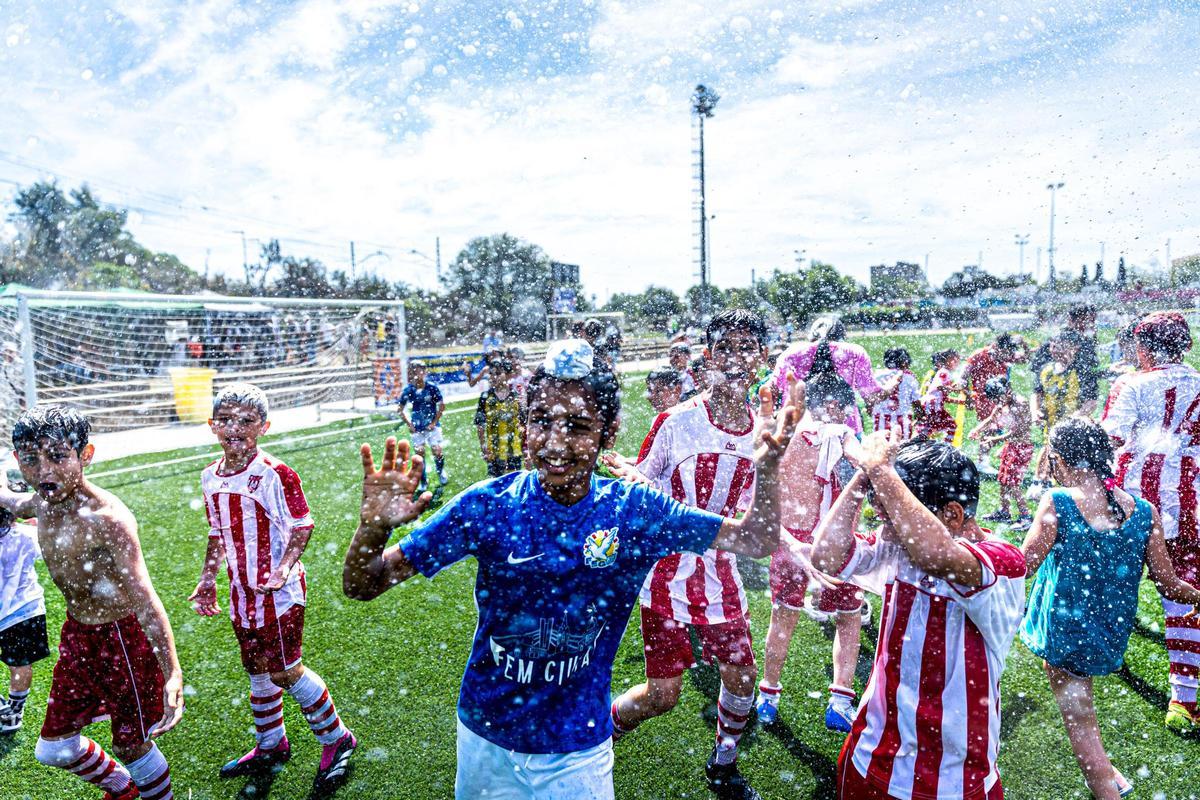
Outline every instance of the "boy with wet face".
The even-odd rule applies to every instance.
[[[315,792],[328,792],[344,782],[357,740],[342,722],[322,678],[302,663],[302,643],[307,591],[306,574],[300,559],[315,528],[298,474],[291,468],[258,448],[258,439],[269,430],[268,401],[262,390],[250,383],[233,383],[222,389],[215,399],[209,426],[222,448],[223,456],[203,470],[201,481],[209,527],[208,545],[200,581],[189,599],[200,616],[214,616],[221,611],[216,596],[216,574],[222,562],[227,565],[230,582],[230,616],[250,686],[250,705],[254,716],[256,745],[246,754],[225,764],[219,772],[223,778],[257,775],[281,767],[292,755],[283,722],[283,695],[286,691],[297,702],[323,751],[314,782]]]
[[[693,627],[701,641],[704,660],[717,663],[721,676],[717,736],[706,770],[710,786],[720,797],[758,797],[737,769],[737,747],[752,709],[757,671],[749,625],[748,605],[734,554],[710,548],[703,551],[677,552],[658,562],[640,595],[641,630],[646,654],[646,682],[629,689],[612,704],[613,726],[620,736],[651,718],[667,713],[678,703],[684,673],[695,665],[689,631]],[[659,416],[642,446],[636,469],[657,488],[682,503],[730,518],[745,508],[754,480],[755,419],[746,395],[766,357],[766,325],[759,315],[743,309],[730,309],[717,314],[707,326],[705,355],[711,387],[689,402]]]
[[[592,348],[580,339],[555,343],[530,383],[526,451],[533,469],[477,484],[452,500],[397,545],[386,547],[392,528],[417,518],[432,498],[429,493],[412,498],[422,466],[406,442],[387,441],[381,470],[376,470],[370,447],[363,445],[364,482],[360,524],[346,556],[343,588],[349,597],[367,601],[420,572],[428,577],[471,555],[478,563],[475,597],[480,616],[458,703],[457,798],[476,798],[487,794],[589,800],[613,798],[610,693],[613,660],[631,609],[646,575],[661,557],[680,551],[702,552],[712,546],[761,558],[773,550],[778,539],[779,516],[776,465],[798,416],[793,405],[786,406],[754,455],[759,470],[756,493],[743,518],[736,520],[690,508],[642,483],[601,478],[593,472],[601,449],[613,444],[620,410],[619,387],[610,372],[594,370]]]
[[[999,684],[1008,652],[1021,621],[1025,602],[1025,558],[1018,548],[981,530],[974,517],[979,495],[979,472],[970,459],[946,443],[917,439],[901,444],[898,429],[873,434],[864,440],[861,467],[814,533],[812,565],[834,579],[851,582],[884,597],[873,672],[838,763],[838,798],[975,798],[999,800],[1003,795],[997,764],[1000,735]],[[878,534],[855,534],[864,498],[869,498],[883,525]]]
[[[105,790],[111,800],[140,797],[152,800],[173,798],[168,765],[152,739],[176,726],[183,712],[182,678],[170,624],[144,565],[134,517],[118,498],[91,483],[82,475],[95,450],[88,442],[90,424],[76,409],[60,406],[38,406],[21,414],[13,429],[13,443],[22,477],[36,492],[29,496],[0,491],[0,505],[20,518],[37,516],[39,545],[50,576],[65,596],[66,612],[45,719],[34,754],[41,763],[62,768]],[[81,733],[84,727],[106,714],[112,719],[112,749],[122,764]]]

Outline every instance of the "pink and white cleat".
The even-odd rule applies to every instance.
[[[219,774],[221,778],[230,778],[251,775],[262,775],[279,768],[290,759],[290,744],[285,736],[276,747],[270,750],[262,750],[257,745],[250,751],[238,759],[229,762],[222,767]]]

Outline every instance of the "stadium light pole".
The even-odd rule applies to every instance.
[[[1048,248],[1049,282],[1050,289],[1054,291],[1056,279],[1054,260],[1055,249],[1054,238],[1055,204],[1056,192],[1064,186],[1063,181],[1047,183],[1047,188],[1051,194],[1049,239]]]
[[[248,262],[248,258],[246,234],[244,230],[234,230],[232,232],[240,235],[243,255],[243,269],[247,284],[249,286]]]
[[[1029,234],[1015,234],[1014,239],[1019,249],[1019,265],[1018,278],[1024,274],[1024,249],[1030,238]]]
[[[692,112],[697,115],[699,123],[699,161],[698,180],[699,184],[700,250],[700,283],[701,287],[700,314],[703,319],[707,312],[708,256],[708,218],[706,212],[705,161],[704,138],[704,120],[713,116],[719,96],[704,85],[698,84],[692,96]]]

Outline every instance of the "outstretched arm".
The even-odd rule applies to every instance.
[[[343,592],[352,599],[370,600],[411,577],[416,571],[397,545],[386,547],[389,536],[394,528],[418,518],[431,501],[432,494],[428,491],[413,499],[422,471],[422,458],[410,454],[409,442],[389,437],[386,442],[381,470],[376,469],[370,445],[363,444],[361,450],[364,473],[359,525],[346,554],[343,573]]]
[[[112,577],[129,600],[133,612],[154,652],[164,676],[164,712],[162,717],[150,730],[151,736],[159,736],[177,725],[183,715],[182,674],[176,651],[172,628],[162,603],[153,586],[142,555],[135,522],[132,517],[110,516],[101,521],[113,561]]]
[[[858,471],[837,498],[814,532],[811,560],[816,569],[828,575],[836,575],[846,564],[854,544],[854,531],[859,519],[868,484],[865,473]]]
[[[760,443],[755,453],[756,472],[752,500],[743,518],[726,520],[721,526],[713,547],[757,558],[761,558],[771,554],[778,546],[781,524],[778,472],[780,460],[790,441],[804,405],[804,384],[789,376],[788,400],[778,415],[774,414],[773,393],[768,385],[760,387]],[[773,431],[766,430],[773,416],[775,422]]]
[[[1039,568],[1056,541],[1058,521],[1052,495],[1048,492],[1042,496],[1032,522],[1021,548],[1025,557],[1027,574],[1032,576]]]
[[[31,492],[27,493],[18,493],[11,490],[7,481],[7,476],[4,470],[0,469],[0,507],[10,511],[17,519],[24,519],[36,516],[35,494]]]
[[[895,428],[888,431],[873,434],[864,441],[864,468],[875,492],[876,503],[882,506],[900,544],[904,547],[913,563],[930,575],[964,586],[981,586],[985,577],[977,557],[952,537],[945,525],[910,492],[892,466],[900,444],[899,429]]]

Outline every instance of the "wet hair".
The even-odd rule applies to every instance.
[[[1192,339],[1189,326],[1185,318],[1176,312],[1160,312],[1149,313],[1139,321],[1135,330],[1135,336],[1138,344],[1148,350],[1160,359],[1164,358],[1178,362],[1192,346]]]
[[[1009,380],[1003,376],[997,376],[987,380],[984,386],[984,396],[991,400],[999,400],[1008,394],[1010,390]]]
[[[844,339],[846,334],[845,327],[839,315],[833,314],[827,314],[819,317],[812,322],[809,329],[809,335],[810,341],[828,340],[837,341]]]
[[[1116,339],[1119,345],[1125,346],[1136,341],[1136,330],[1139,324],[1140,320],[1134,320],[1121,329],[1118,333]]]
[[[90,421],[76,408],[64,405],[39,405],[23,412],[13,426],[12,439],[14,450],[30,446],[37,448],[42,439],[48,439],[53,442],[66,442],[79,454],[88,445],[91,426]]]
[[[546,371],[545,366],[539,366],[530,380],[526,391],[532,405],[532,400],[548,384],[559,386],[574,384],[582,386],[592,395],[600,415],[603,430],[602,439],[615,434],[617,430],[621,405],[621,392],[619,382],[611,371],[601,368],[595,368],[582,378],[560,378]]]
[[[730,308],[720,312],[713,317],[706,327],[706,343],[711,348],[723,335],[736,331],[741,331],[752,334],[760,345],[765,347],[767,338],[767,326],[761,315],[756,312],[741,308]]]
[[[817,345],[805,381],[810,381],[821,375],[837,376],[836,368],[833,359],[831,346],[828,339],[821,339]]]
[[[677,353],[684,353],[690,357],[691,353],[691,347],[685,343],[680,342],[672,345],[669,350],[669,355],[674,355]]]
[[[1073,347],[1077,348],[1083,345],[1083,337],[1078,333],[1069,329],[1060,331],[1051,338],[1051,343]]]
[[[423,369],[427,369],[427,365],[425,361],[418,359],[412,359],[409,363],[408,367],[410,371],[417,368]],[[485,355],[485,362],[487,359]]]
[[[1003,332],[997,336],[994,344],[999,351],[1012,352],[1018,350],[1019,346],[1017,342],[1013,337],[1011,333]]]
[[[1054,426],[1050,433],[1049,442],[1054,455],[1073,468],[1089,471],[1105,482],[1105,494],[1110,511],[1121,525],[1127,517],[1107,482],[1114,477],[1112,465],[1114,456],[1111,440],[1101,426],[1091,419],[1082,417],[1069,417]]]
[[[1095,307],[1088,304],[1074,306],[1068,310],[1068,319],[1072,322],[1077,322],[1089,318],[1093,318],[1097,316],[1097,311]]]
[[[893,369],[905,369],[911,365],[911,357],[906,348],[900,347],[886,349],[884,357],[884,364],[886,368]]]
[[[516,367],[515,363],[507,358],[496,359],[490,366],[494,371],[505,373],[511,373],[516,371]]]
[[[936,514],[952,502],[960,503],[967,518],[975,517],[979,496],[979,473],[974,461],[947,443],[914,438],[900,446],[894,465],[895,470],[908,489],[922,505]]]
[[[936,368],[940,368],[946,365],[954,357],[959,355],[958,351],[952,348],[935,352],[931,356],[931,363]]]
[[[682,379],[677,371],[670,369],[659,369],[651,372],[647,375],[646,382],[648,388],[654,385],[667,385],[669,386],[682,385]]]
[[[832,373],[820,373],[805,382],[805,406],[810,409],[819,409],[832,401],[840,407],[844,408],[855,404],[855,395],[847,382],[837,375]]]
[[[212,411],[214,418],[222,404],[243,405],[256,409],[264,422],[268,418],[269,406],[268,398],[262,389],[251,383],[241,382],[230,384],[217,393],[213,402]]]
[[[599,338],[604,332],[604,326],[602,322],[595,318],[588,318],[583,325],[583,338],[591,342]]]

